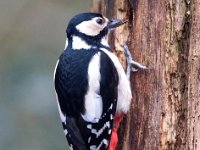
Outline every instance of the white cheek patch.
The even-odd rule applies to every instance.
[[[81,38],[77,36],[73,36],[72,39],[72,49],[76,50],[85,49],[89,49],[92,47],[89,45],[83,40]]]
[[[103,26],[97,24],[96,21],[96,20],[98,17],[96,18],[91,19],[93,20],[84,21],[76,26],[76,29],[80,32],[90,36],[95,36],[97,35],[104,29],[105,25],[101,25]]]

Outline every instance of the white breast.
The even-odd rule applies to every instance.
[[[119,78],[118,90],[118,94],[117,109],[117,114],[122,112],[127,113],[127,112],[129,109],[132,97],[131,89],[130,87],[130,83],[125,73],[123,68],[116,55],[106,49],[102,48],[100,49],[107,54],[114,64],[117,70]]]

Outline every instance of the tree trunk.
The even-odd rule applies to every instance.
[[[124,66],[125,64],[122,46],[125,42],[128,42],[128,46],[135,60],[149,67],[149,71],[140,71],[131,75],[131,83],[133,96],[131,108],[129,112],[123,121],[119,131],[119,141],[117,150],[157,150],[168,150],[172,149],[181,150],[200,150],[200,1],[198,0],[136,0],[93,0],[92,7],[94,12],[99,12],[109,18],[128,19],[130,23],[119,28],[111,34],[110,43]]]

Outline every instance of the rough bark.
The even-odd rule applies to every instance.
[[[93,0],[92,7],[94,12],[100,12],[109,18],[128,19],[129,21],[128,25],[121,27],[111,34],[110,43],[124,66],[125,64],[122,46],[126,41],[134,59],[149,67],[150,71],[142,71],[132,74],[131,82],[133,97],[131,108],[125,119],[124,119],[119,131],[119,139],[118,150],[140,150],[144,149],[151,150],[160,149],[164,150],[173,149],[187,150],[200,149],[200,43],[200,1],[196,0],[137,0],[139,1],[131,0]]]

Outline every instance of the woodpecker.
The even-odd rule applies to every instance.
[[[114,150],[116,146],[118,138],[117,135],[117,130],[124,113],[125,115],[129,109],[132,97],[129,79],[118,59],[111,49],[108,43],[108,35],[111,30],[124,24],[127,21],[121,20],[110,20],[101,14],[95,13],[83,13],[75,16],[69,21],[66,31],[66,35],[67,35],[65,48],[57,62],[54,75],[55,92],[56,90],[58,108],[67,141],[71,149],[76,150]],[[134,64],[133,59],[128,59],[130,64]],[[136,64],[138,68],[145,68],[144,66]]]

